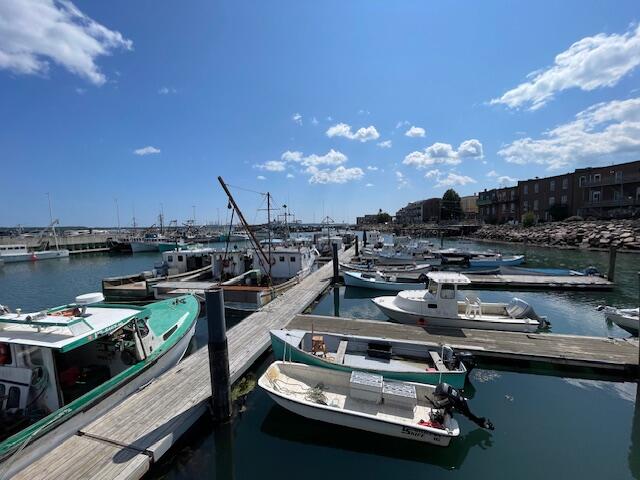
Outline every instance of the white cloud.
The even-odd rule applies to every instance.
[[[370,111],[362,109],[361,108],[358,112],[359,115],[370,115]]]
[[[74,89],[78,95],[84,95],[86,92],[86,90],[87,89],[78,87]]]
[[[428,171],[427,171],[425,175],[425,178],[436,178],[440,176],[441,175],[441,171],[438,169],[433,169]]]
[[[266,177],[262,176],[263,175],[259,175],[255,178],[258,178],[256,179],[262,181],[266,180]]]
[[[425,137],[426,132],[424,128],[413,126],[412,126],[405,132],[405,136],[415,138],[421,137]]]
[[[301,157],[298,161],[305,166],[332,165],[339,165],[347,161],[347,156],[340,152],[332,149],[324,155],[319,155],[313,154],[305,157]]]
[[[518,139],[499,150],[498,154],[510,163],[523,164],[533,163],[547,165],[549,169],[557,169],[577,164],[592,165],[599,161],[621,161],[637,159],[640,149],[640,97],[600,103],[578,113],[573,121],[560,125],[544,133],[541,138],[535,139],[528,137]]]
[[[458,185],[462,186],[466,185],[470,183],[477,183],[474,179],[468,176],[460,175],[451,172],[445,177],[440,177],[436,183],[435,187],[449,187]]]
[[[132,42],[122,36],[120,32],[110,30],[82,13],[71,1],[38,0],[1,0],[0,5],[0,69],[7,69],[15,73],[44,75],[48,72],[50,60],[96,85],[102,85],[107,81],[106,76],[101,72],[96,63],[97,57],[109,55],[116,49],[132,50]]]
[[[387,140],[377,143],[377,145],[381,148],[391,148],[392,146],[392,142],[391,140]]]
[[[374,126],[364,127],[360,128],[354,133],[349,125],[344,123],[339,123],[332,126],[325,132],[328,137],[344,137],[353,140],[357,140],[361,142],[365,142],[379,138],[379,134]]]
[[[613,87],[622,78],[640,65],[640,25],[624,33],[607,35],[603,33],[581,39],[556,56],[553,66],[528,74],[529,80],[506,92],[499,98],[492,99],[490,104],[503,104],[511,108],[526,106],[531,110],[535,110],[543,106],[552,99],[556,93],[572,88],[578,88],[584,91],[589,91],[603,87]]]
[[[284,171],[286,166],[286,162],[284,161],[272,160],[266,162],[262,164],[255,165],[255,167],[266,170],[270,171],[279,172]]]
[[[319,122],[316,117],[312,117],[311,122],[314,125],[318,125]]]
[[[151,146],[148,146],[134,150],[134,154],[141,156],[153,154],[157,154],[161,152],[161,150],[155,147]]]
[[[496,177],[500,175],[495,171],[495,170],[491,170],[485,175],[488,177]]]
[[[424,149],[424,151],[414,151],[404,157],[403,164],[412,165],[418,168],[426,168],[433,165],[440,164],[456,165],[461,163],[463,158],[468,158],[479,159],[483,158],[483,148],[481,142],[475,139],[470,139],[462,142],[456,150],[451,144],[437,142]]]
[[[517,179],[512,177],[506,176],[507,175],[503,176],[499,176],[497,179],[498,184],[502,186],[506,186],[510,184],[517,183]]]
[[[328,122],[332,122],[333,120],[334,119],[330,116],[327,116],[326,119]]]
[[[294,113],[291,118],[293,122],[297,124],[298,125],[302,125],[303,123],[302,115],[299,113]]]
[[[158,91],[158,94],[163,95],[173,94],[177,93],[177,90],[176,89],[172,87],[168,87],[164,86],[165,87],[161,87]]]
[[[397,183],[397,188],[400,189],[407,187],[409,184],[408,180],[405,177],[402,172],[396,170],[395,172]]]
[[[373,171],[377,171],[380,169],[376,166],[372,166],[370,165],[366,167],[368,169],[366,170]]]
[[[367,187],[374,187],[375,185],[371,183],[368,183],[364,186]]]
[[[287,173],[286,178],[291,179],[295,178],[295,176],[293,174],[289,173]]]
[[[399,129],[405,126],[409,126],[410,124],[411,123],[405,120],[403,121],[398,121],[395,128],[398,129]]]
[[[326,184],[331,183],[342,184],[351,181],[360,179],[364,176],[364,172],[359,167],[347,168],[341,165],[332,170],[327,170],[329,169],[322,170],[317,167],[312,165],[306,169],[306,173],[310,174],[309,183],[314,184]]]
[[[287,162],[299,162],[302,158],[303,155],[302,152],[296,151],[287,151],[282,154],[281,159],[282,161]]]

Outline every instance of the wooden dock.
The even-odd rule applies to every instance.
[[[139,479],[206,410],[211,393],[209,371],[208,351],[206,346],[185,359],[178,365],[140,391],[131,396],[99,419],[91,423],[14,477],[18,479],[35,480],[77,478],[96,479]],[[270,346],[269,330],[283,328],[293,317],[306,309],[321,295],[330,284],[332,276],[332,264],[328,263],[227,332],[231,381],[236,382]],[[340,261],[349,261],[353,254],[353,249],[338,253]]]
[[[537,364],[559,366],[564,368],[585,369],[605,375],[612,375],[618,378],[637,378],[639,353],[638,340],[545,333],[537,334],[466,329],[428,328],[387,322],[312,315],[298,315],[287,325],[289,329],[312,330],[322,332],[418,341],[433,345],[448,345],[456,351],[468,351],[480,360],[491,362],[512,363],[532,362]]]

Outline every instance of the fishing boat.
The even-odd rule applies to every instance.
[[[471,284],[469,278],[462,274],[451,272],[431,272],[427,274],[429,281],[427,290],[413,290],[401,291],[395,296],[374,297],[372,300],[378,308],[390,318],[400,323],[442,327],[467,328],[508,331],[531,332],[549,326],[546,317],[538,316],[532,307],[523,300],[514,297],[510,303],[484,303],[474,294],[468,293],[463,301],[457,301],[458,286]]]
[[[445,382],[456,388],[463,389],[467,372],[462,356],[457,356],[449,346],[428,345],[424,343],[381,338],[296,330],[271,330],[271,343],[275,358],[347,372],[355,370],[379,374],[389,379],[431,384]]]
[[[525,260],[525,255],[520,255],[504,256],[501,254],[479,254],[468,259],[470,268],[487,268],[503,266],[514,266],[521,265]]]
[[[417,265],[415,264],[391,266],[377,265],[372,261],[369,262],[357,264],[340,262],[340,270],[345,271],[374,272],[378,271],[384,274],[419,274],[426,273],[432,270],[431,264],[421,264]]]
[[[15,245],[0,245],[0,258],[6,263],[10,263],[28,261],[35,261],[52,259],[65,258],[69,257],[69,250],[57,248],[54,250],[29,251],[26,245],[22,244]]]
[[[344,284],[347,286],[389,291],[414,290],[424,290],[425,283],[416,281],[412,282],[407,282],[399,281],[396,274],[389,275],[378,272],[373,273],[361,272],[355,272],[343,271]],[[423,274],[426,280],[426,275]]]
[[[639,308],[619,309],[614,307],[606,306],[601,308],[604,310],[606,319],[614,323],[623,329],[634,335],[638,335],[640,323]]]
[[[167,237],[159,233],[147,233],[141,237],[133,237],[130,241],[131,249],[133,253],[148,252],[162,252],[174,249],[179,245],[179,241],[173,241]]]
[[[151,304],[145,307],[99,303],[105,298],[100,293],[77,296],[74,303],[34,313],[23,313],[19,308],[12,312],[5,306],[0,309],[0,458],[2,472],[7,478],[39,458],[143,386],[179,362],[186,351],[194,332],[199,311],[199,302],[191,295]]]

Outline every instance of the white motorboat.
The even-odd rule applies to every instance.
[[[448,447],[452,438],[459,436],[460,432],[457,422],[447,409],[435,408],[439,403],[435,396],[436,386],[410,382],[386,381],[379,375],[361,371],[345,372],[302,364],[276,361],[272,364],[257,382],[277,404],[288,410],[306,418],[380,434]]]
[[[616,325],[634,335],[638,335],[640,323],[639,308],[620,309],[607,306],[603,308],[605,314],[605,318],[616,324]]]
[[[397,275],[386,275],[380,272],[371,273],[361,272],[355,272],[343,271],[344,284],[348,286],[373,289],[389,291],[414,290],[424,290],[425,283],[411,282],[399,282]]]
[[[467,285],[471,283],[465,275],[452,272],[431,272],[427,274],[429,281],[427,290],[413,290],[401,291],[395,296],[378,297],[371,300],[389,317],[400,323],[442,327],[483,329],[507,331],[533,332],[548,325],[546,318],[538,316],[530,305],[520,299],[514,297],[510,303],[484,303],[474,294],[467,294],[464,301],[457,301],[457,293],[459,285]]]
[[[479,255],[474,256],[469,259],[469,266],[472,268],[496,267],[503,266],[514,266],[521,265],[525,260],[525,255],[520,255],[504,256],[498,253],[499,254]]]
[[[408,274],[406,273],[417,274],[428,273],[432,269],[430,264],[420,264],[418,265],[414,264],[390,266],[377,265],[373,262],[369,262],[365,264],[348,264],[340,262],[340,269],[343,271],[352,271],[369,272],[369,273],[378,271],[384,274]]]
[[[26,245],[22,244],[15,245],[0,245],[0,259],[5,263],[10,263],[28,261],[35,261],[60,258],[65,258],[69,257],[69,250],[64,249],[33,251],[29,251]]]

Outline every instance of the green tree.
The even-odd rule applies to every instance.
[[[527,228],[530,227],[534,225],[536,220],[534,213],[529,211],[524,214],[522,218],[522,223],[523,227]]]
[[[391,222],[392,218],[390,214],[387,213],[382,211],[382,209],[379,209],[377,216],[377,223],[380,224]]]
[[[444,194],[442,198],[441,213],[441,218],[444,220],[449,220],[458,219],[462,217],[461,199],[458,193],[453,189],[448,189]]]

